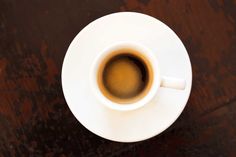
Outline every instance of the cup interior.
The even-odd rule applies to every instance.
[[[122,104],[127,104],[134,103],[138,101],[144,97],[149,91],[152,85],[153,81],[153,68],[147,57],[143,54],[136,50],[128,48],[121,48],[111,52],[105,57],[102,59],[100,64],[98,68],[97,75],[97,83],[102,94],[110,100],[117,103]]]

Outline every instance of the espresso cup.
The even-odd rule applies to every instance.
[[[149,103],[154,97],[157,93],[158,89],[161,87],[171,88],[179,90],[185,90],[186,82],[184,78],[176,78],[165,76],[160,76],[160,68],[158,62],[158,56],[154,56],[154,52],[147,47],[139,43],[131,42],[125,42],[120,42],[110,45],[100,52],[94,61],[90,72],[90,76],[91,88],[94,94],[101,103],[102,104],[111,109],[122,111],[128,111],[137,109]]]

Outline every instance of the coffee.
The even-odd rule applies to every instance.
[[[105,58],[102,62],[99,67],[97,78],[98,78],[98,84],[100,89],[104,96],[105,96],[112,101],[123,104],[136,102],[145,96],[149,90],[151,86],[153,78],[153,74],[151,65],[149,61],[140,53],[134,50],[126,49],[127,50],[122,50],[111,52],[110,55]]]

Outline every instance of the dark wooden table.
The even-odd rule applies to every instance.
[[[80,156],[87,157],[133,156],[142,157],[166,156],[175,157],[203,157],[207,156],[236,157],[236,0],[230,0],[171,0],[60,0],[33,0],[0,0],[0,157],[26,156],[39,157],[43,156],[50,157],[76,157]],[[190,56],[193,70],[193,84],[191,96],[183,113],[173,125],[160,135],[146,141],[128,144],[112,142],[101,138],[91,133],[80,124],[71,113],[64,99],[61,86],[61,69],[64,56],[71,41],[82,28],[92,21],[104,15],[119,11],[133,11],[145,13],[160,19],[174,30],[184,43]]]

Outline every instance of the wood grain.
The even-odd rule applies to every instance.
[[[182,157],[207,156],[222,156],[232,157],[236,156],[236,36],[236,0],[195,0],[189,1],[181,0],[177,1],[147,0],[92,0],[80,1],[76,0],[54,1],[0,0],[0,156],[8,157],[21,156],[44,156],[51,157],[55,156],[66,157],[81,156],[85,157],[120,156],[146,156],[178,156]],[[112,142],[101,138],[86,130],[73,116],[66,104],[62,91],[60,77],[62,62],[70,42],[79,31],[90,22],[104,15],[119,11],[134,11],[144,13],[156,17],[172,28],[184,43],[190,56],[193,68],[193,86],[191,96],[183,113],[175,123],[163,133],[149,140],[141,142],[128,144]]]

